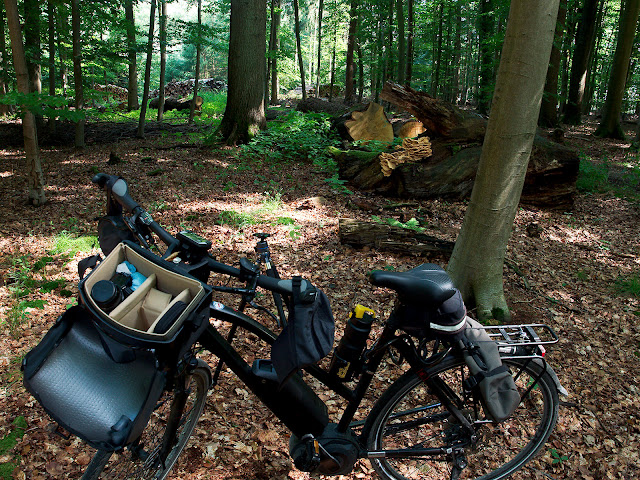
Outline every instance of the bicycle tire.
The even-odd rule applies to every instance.
[[[139,440],[132,445],[120,452],[113,452],[97,451],[84,473],[81,480],[115,479],[120,480],[130,479],[141,480],[162,480],[167,477],[188,441],[204,408],[206,401],[207,392],[210,386],[210,373],[208,367],[197,367],[189,377],[188,395],[187,402],[181,413],[181,417],[175,442],[163,464],[158,457],[159,451],[166,434],[166,427],[172,404],[175,400],[173,391],[165,392],[161,398]]]
[[[496,480],[509,477],[520,469],[538,453],[552,432],[557,420],[559,400],[556,385],[549,375],[543,372],[538,363],[506,359],[502,362],[511,369],[522,395],[538,376],[537,383],[510,418],[499,424],[482,424],[477,430],[478,442],[472,447],[465,447],[465,456],[468,466],[461,471],[460,479]],[[363,429],[362,437],[369,451],[450,446],[461,438],[462,428],[440,403],[414,371],[410,370],[404,374],[381,396],[372,409]],[[453,460],[449,454],[443,456],[391,458],[371,458],[371,465],[383,480],[425,480],[452,478]],[[462,359],[443,362],[428,372],[431,378],[436,375],[466,401],[462,410],[469,421],[483,420],[481,403],[472,400],[470,395],[462,395],[462,378],[467,378],[468,370]],[[538,416],[539,420],[534,429],[528,422],[530,416]],[[521,440],[519,435],[529,434],[530,438]]]

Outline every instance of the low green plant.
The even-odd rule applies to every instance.
[[[557,464],[561,464],[568,460],[570,458],[566,455],[560,455],[557,450],[558,449],[552,448],[549,449],[552,459],[552,464],[556,465]]]
[[[232,228],[239,229],[243,228],[248,225],[252,225],[258,223],[255,215],[250,213],[234,211],[230,210],[221,211],[218,217],[220,224],[226,225]]]
[[[581,155],[579,167],[579,172],[576,184],[578,191],[585,193],[603,193],[610,190],[611,187],[608,180],[609,174],[609,166],[607,162],[599,163],[595,163],[583,155]]]
[[[613,288],[614,292],[618,295],[625,296],[632,296],[640,299],[640,273],[637,272],[632,274],[625,277],[621,276],[616,279],[614,283]]]
[[[396,219],[392,218],[387,218],[383,219],[377,216],[372,216],[372,219],[378,223],[382,224],[386,224],[397,227],[410,230],[415,231],[420,233],[425,231],[425,228],[420,226],[419,221],[415,218],[410,218],[407,222],[403,223]]]
[[[12,428],[10,432],[0,440],[0,457],[11,457],[12,459],[3,463],[0,463],[0,480],[11,480],[13,472],[20,462],[20,455],[15,455],[11,456],[10,452],[16,445],[23,436],[27,427],[26,419],[22,416],[18,416],[12,423]]]
[[[64,230],[56,235],[53,240],[51,251],[54,254],[60,254],[64,253],[73,256],[80,252],[90,252],[98,242],[97,236],[79,236],[75,235],[70,232]]]

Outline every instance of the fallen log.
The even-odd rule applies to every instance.
[[[378,155],[371,152],[332,149],[330,153],[336,158],[341,177],[357,188],[391,196],[422,199],[437,198],[464,199],[470,195],[478,166],[487,120],[472,113],[463,111],[445,101],[433,98],[427,94],[394,84],[386,83],[383,92],[383,98],[400,104],[423,123],[431,140],[432,155],[397,166],[387,178],[383,175]],[[569,210],[573,207],[579,163],[577,151],[536,134],[521,199],[523,204],[547,208]]]
[[[351,118],[345,121],[344,126],[351,139],[365,141],[371,140],[392,142],[394,137],[393,127],[387,118],[382,107],[375,102],[371,102],[366,111],[352,111]]]
[[[164,111],[176,110],[180,111],[190,109],[193,98],[179,98],[169,97],[165,98],[164,107]],[[149,108],[154,109],[158,109],[159,103],[159,97],[156,97],[149,102]],[[200,111],[204,102],[201,96],[197,96],[195,102],[197,112]]]
[[[368,247],[405,254],[416,254],[421,255],[437,253],[449,256],[453,250],[454,242],[441,239],[412,230],[380,223],[359,221],[351,219],[341,218],[339,222],[339,237],[341,243],[357,247]]]

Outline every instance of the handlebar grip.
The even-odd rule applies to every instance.
[[[92,178],[92,182],[95,183],[105,190],[124,208],[131,213],[133,213],[135,209],[139,207],[138,203],[129,195],[127,182],[121,177],[115,175],[111,175],[103,173],[98,173]]]

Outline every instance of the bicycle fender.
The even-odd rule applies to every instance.
[[[567,390],[562,386],[559,379],[557,375],[553,369],[549,364],[544,362],[541,358],[534,358],[532,361],[538,365],[542,369],[546,371],[549,375],[553,381],[556,387],[559,394],[563,396],[568,396],[569,394]]]

